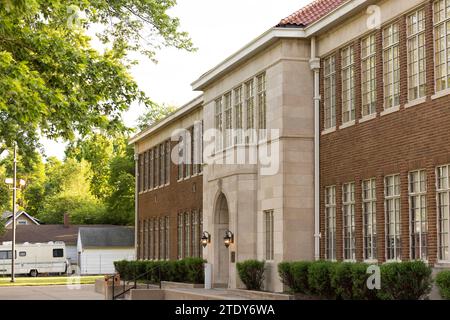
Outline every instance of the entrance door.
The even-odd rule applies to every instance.
[[[228,206],[226,198],[222,193],[217,200],[215,219],[215,241],[214,239],[215,250],[217,257],[215,260],[217,264],[214,269],[215,269],[214,284],[217,287],[228,287],[230,262],[229,255],[229,250],[225,246],[223,240],[225,233],[229,228],[229,217]]]

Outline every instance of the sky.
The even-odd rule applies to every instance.
[[[133,67],[131,72],[140,87],[153,101],[177,106],[181,106],[196,97],[201,92],[192,92],[191,83],[232,54],[275,25],[281,20],[312,1],[313,0],[178,0],[178,5],[169,11],[170,15],[180,18],[181,30],[189,33],[198,51],[191,53],[172,48],[163,48],[157,54],[157,65],[144,57],[138,57],[139,64]],[[65,145],[59,142],[43,140],[46,156],[56,156],[61,159],[63,158]],[[145,111],[138,105],[133,105],[124,116],[125,123],[129,126],[134,126],[139,115]]]

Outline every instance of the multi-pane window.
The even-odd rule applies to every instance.
[[[267,127],[267,122],[266,118],[267,118],[266,88],[266,77],[265,72],[257,77],[257,90],[258,112],[258,127],[260,135],[260,139],[265,137],[265,131],[264,131]]]
[[[450,235],[449,231],[450,225],[450,216],[449,212],[450,196],[450,179],[449,175],[450,171],[450,165],[445,165],[437,168],[437,174],[438,212],[438,259],[441,261],[450,261],[450,254],[449,249]]]
[[[193,241],[192,256],[195,257],[199,257],[200,253],[200,249],[199,247],[200,243],[199,232],[199,223],[198,218],[199,220],[198,212],[195,210],[193,210],[191,218],[192,228],[192,243]]]
[[[169,256],[170,240],[169,236],[170,232],[170,227],[169,223],[170,219],[169,216],[167,216],[163,219],[165,219],[165,233],[164,237],[165,241],[165,259],[168,260],[169,260],[170,254]]]
[[[411,246],[411,259],[420,259],[426,261],[428,260],[428,245],[427,241],[428,229],[427,203],[426,198],[427,189],[426,182],[426,171],[424,170],[409,172],[409,196],[410,218]]]
[[[336,186],[332,186],[325,189],[325,249],[326,259],[331,260],[336,260]]]
[[[190,215],[189,213],[185,213],[184,218],[184,224],[185,230],[184,234],[185,246],[184,251],[185,257],[190,257],[191,255],[191,232],[190,219]]]
[[[245,83],[245,94],[246,116],[246,129],[249,130],[255,129],[254,116],[255,111],[254,104],[255,104],[254,99],[254,89],[253,80],[251,80]],[[246,141],[246,143],[250,143],[253,142],[253,134],[249,132],[247,132]]]
[[[434,38],[435,44],[434,48],[435,52],[435,70],[436,90],[437,92],[445,89],[450,88],[450,42],[448,39],[450,36],[450,0],[438,0],[434,2]]]
[[[342,196],[343,204],[342,208],[343,212],[343,225],[344,247],[344,260],[356,260],[355,252],[356,254],[355,247],[355,183],[348,183],[343,185],[343,192]]]
[[[215,129],[217,130],[216,134],[218,135],[215,141],[216,151],[218,151],[222,149],[222,136],[223,132],[222,113],[222,98],[219,98],[215,100]]]
[[[366,260],[377,260],[377,238],[376,215],[376,181],[377,180],[373,179],[363,181],[362,190],[363,212],[363,230],[364,244],[363,242],[364,258]]]
[[[164,143],[159,146],[160,150],[160,186],[163,186],[165,183],[165,165],[166,167],[165,160],[165,155],[166,157],[165,149],[165,145]]]
[[[386,246],[387,260],[401,260],[400,215],[400,175],[392,175],[385,177],[385,202],[386,240]]]
[[[177,222],[178,226],[177,231],[177,247],[178,259],[183,259],[184,257],[184,248],[183,243],[184,245],[183,236],[184,216],[181,212],[179,215],[178,213]]]
[[[243,142],[243,137],[242,133],[243,125],[243,118],[242,97],[242,85],[234,90],[234,112],[235,116],[234,120],[235,122],[234,126],[236,130],[235,140],[235,144],[242,144]]]
[[[329,129],[335,127],[336,123],[336,88],[335,57],[334,55],[329,57],[324,60],[324,128]]]
[[[384,90],[384,108],[387,109],[400,105],[400,72],[399,49],[399,27],[397,23],[394,23],[383,29],[383,68]]]
[[[274,211],[272,210],[266,210],[268,211],[264,211],[265,233],[265,259],[271,261],[269,260],[274,260]]]
[[[185,144],[184,155],[184,177],[186,178],[190,177],[191,173],[192,154],[192,150],[193,128],[191,128],[186,131],[185,139],[184,137]]]
[[[160,184],[159,175],[160,177],[160,150],[158,146],[155,149],[155,177],[154,179],[155,183],[155,187],[158,187]]]
[[[376,113],[376,49],[376,41],[375,34],[372,34],[365,38],[361,40],[361,67],[362,77],[361,81],[362,91],[362,108],[361,112],[363,117]]]
[[[160,258],[160,231],[159,233],[160,227],[159,229],[160,225],[159,218],[155,218],[154,221],[154,229],[155,243],[154,247],[155,253],[155,260],[159,260]]]
[[[145,161],[144,168],[144,191],[149,189],[149,180],[148,182],[149,174],[148,170],[149,156],[149,152],[145,152],[145,154],[144,159],[145,157],[144,163]]]
[[[150,150],[149,165],[149,184],[150,188],[154,188],[154,150],[152,149]]]
[[[149,260],[148,252],[147,247],[148,249],[148,231],[149,233],[148,225],[148,221],[146,218],[143,223],[144,223],[144,229],[143,240],[144,252],[143,259],[147,260],[148,258]]]
[[[355,107],[354,84],[354,58],[353,45],[343,49],[341,53],[342,65],[342,122],[345,123],[355,120]]]
[[[144,190],[144,155],[142,154],[140,154],[138,158],[139,166],[139,171],[138,169],[139,177],[139,186],[138,188],[139,192],[145,191]]]
[[[170,140],[165,142],[166,145],[165,150],[166,150],[165,165],[165,183],[168,184],[170,183],[170,175],[171,157],[171,153]]]
[[[144,253],[144,243],[143,245],[144,239],[144,224],[142,220],[139,220],[138,225],[139,235],[139,239],[138,243],[139,245],[139,249],[138,253],[139,255],[139,259],[143,259]]]
[[[230,147],[232,144],[232,107],[231,92],[230,92],[224,95],[224,121],[225,119],[224,128],[225,129],[224,136],[224,144],[225,148]]]
[[[198,142],[198,163],[197,161],[198,168],[198,172],[201,173],[202,173],[203,169],[203,123],[204,122],[200,121],[197,123],[198,131],[198,137],[199,135]]]
[[[178,146],[178,180],[179,180],[183,179],[184,175],[184,165],[185,149],[185,144],[183,136],[181,136],[179,137]]]
[[[154,232],[154,219],[150,219],[150,224],[149,228],[150,232],[149,239],[149,258],[153,260],[155,259],[155,254],[154,245],[155,241]]]
[[[424,9],[420,9],[407,17],[407,31],[408,71],[408,97],[410,101],[426,96],[426,58],[425,35],[425,13]]]

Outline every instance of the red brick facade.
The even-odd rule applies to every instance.
[[[434,75],[433,10],[432,1],[425,1],[424,5],[426,14],[426,55],[427,91],[426,102],[409,108],[405,108],[408,98],[406,26],[406,14],[398,18],[400,39],[400,110],[383,116],[383,68],[382,29],[376,30],[377,76],[377,114],[375,119],[361,123],[357,122],[361,117],[361,68],[360,39],[354,39],[355,79],[355,107],[356,121],[355,125],[342,129],[338,129],[342,122],[341,117],[340,49],[335,51],[336,63],[336,131],[322,135],[320,139],[320,149],[321,213],[320,217],[322,238],[321,243],[321,257],[325,259],[325,211],[324,194],[326,186],[336,186],[336,234],[337,260],[343,260],[343,239],[342,184],[355,181],[355,220],[356,260],[363,261],[362,182],[364,180],[376,177],[377,243],[378,262],[386,261],[385,244],[385,212],[384,177],[391,174],[400,174],[401,252],[402,260],[410,260],[410,220],[408,188],[408,173],[413,170],[425,169],[427,175],[428,253],[428,261],[433,265],[437,260],[438,238],[437,233],[436,166],[450,164],[450,145],[448,140],[450,129],[450,95],[435,99]],[[321,108],[321,126],[323,131],[323,118],[324,114],[322,101]],[[323,80],[321,82],[321,96],[324,96]]]

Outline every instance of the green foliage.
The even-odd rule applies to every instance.
[[[138,51],[153,59],[158,48],[162,46],[170,46],[186,50],[195,50],[187,34],[179,30],[179,20],[167,14],[177,1],[131,0],[108,1],[104,0],[75,0],[70,2],[59,0],[44,0],[16,1],[6,0],[0,2],[0,75],[0,119],[0,142],[10,148],[16,140],[21,153],[30,154],[37,148],[40,135],[51,139],[60,138],[71,141],[78,135],[83,137],[98,129],[114,133],[123,130],[121,115],[135,101],[151,106],[152,102],[141,92],[129,73],[129,67],[134,63],[127,58],[130,51]],[[93,49],[86,30],[94,26],[101,29],[97,36],[107,49],[101,53]],[[77,7],[86,15],[80,19]]]
[[[308,269],[312,262],[304,261],[300,261],[298,262],[283,262],[278,265],[278,272],[281,279],[282,283],[289,287],[292,292],[297,293],[308,294],[310,290],[308,282]]]
[[[353,263],[342,263],[336,264],[334,268],[332,268],[331,273],[331,287],[334,288],[336,297],[342,298],[343,299],[348,300],[352,299],[353,295],[353,286],[352,269]]]
[[[450,300],[450,271],[441,271],[436,277],[436,283],[439,289],[440,293],[443,299]]]
[[[336,295],[331,283],[331,277],[336,267],[336,263],[327,261],[316,261],[309,266],[308,271],[308,284],[310,288],[311,293],[325,298],[334,298]]]
[[[367,273],[369,265],[364,263],[353,263],[351,269],[352,277],[351,275],[352,281],[352,300],[378,300],[377,296],[378,290],[373,290],[369,289],[367,285],[367,281],[371,274]]]
[[[146,260],[132,261],[123,260],[114,262],[116,272],[120,274],[122,280],[129,281],[133,280],[137,277],[141,277],[141,280],[145,280],[151,283],[157,283],[161,275],[161,281],[173,281],[187,283],[202,284],[204,281],[204,260],[200,258],[186,258],[186,259],[174,261],[150,261]]]
[[[236,265],[239,276],[241,280],[244,284],[248,290],[255,290],[260,291],[263,285],[264,277],[265,262],[263,261],[251,260],[247,260],[242,262],[238,262]]]
[[[168,116],[170,114],[176,111],[177,107],[163,104],[161,105],[154,104],[142,115],[138,118],[138,129],[140,130],[144,130],[148,127],[154,124]]]
[[[396,262],[383,264],[381,267],[381,289],[378,295],[379,298],[385,300],[418,300],[424,298],[431,290],[432,285],[431,268],[421,261],[410,261],[406,262]]]

